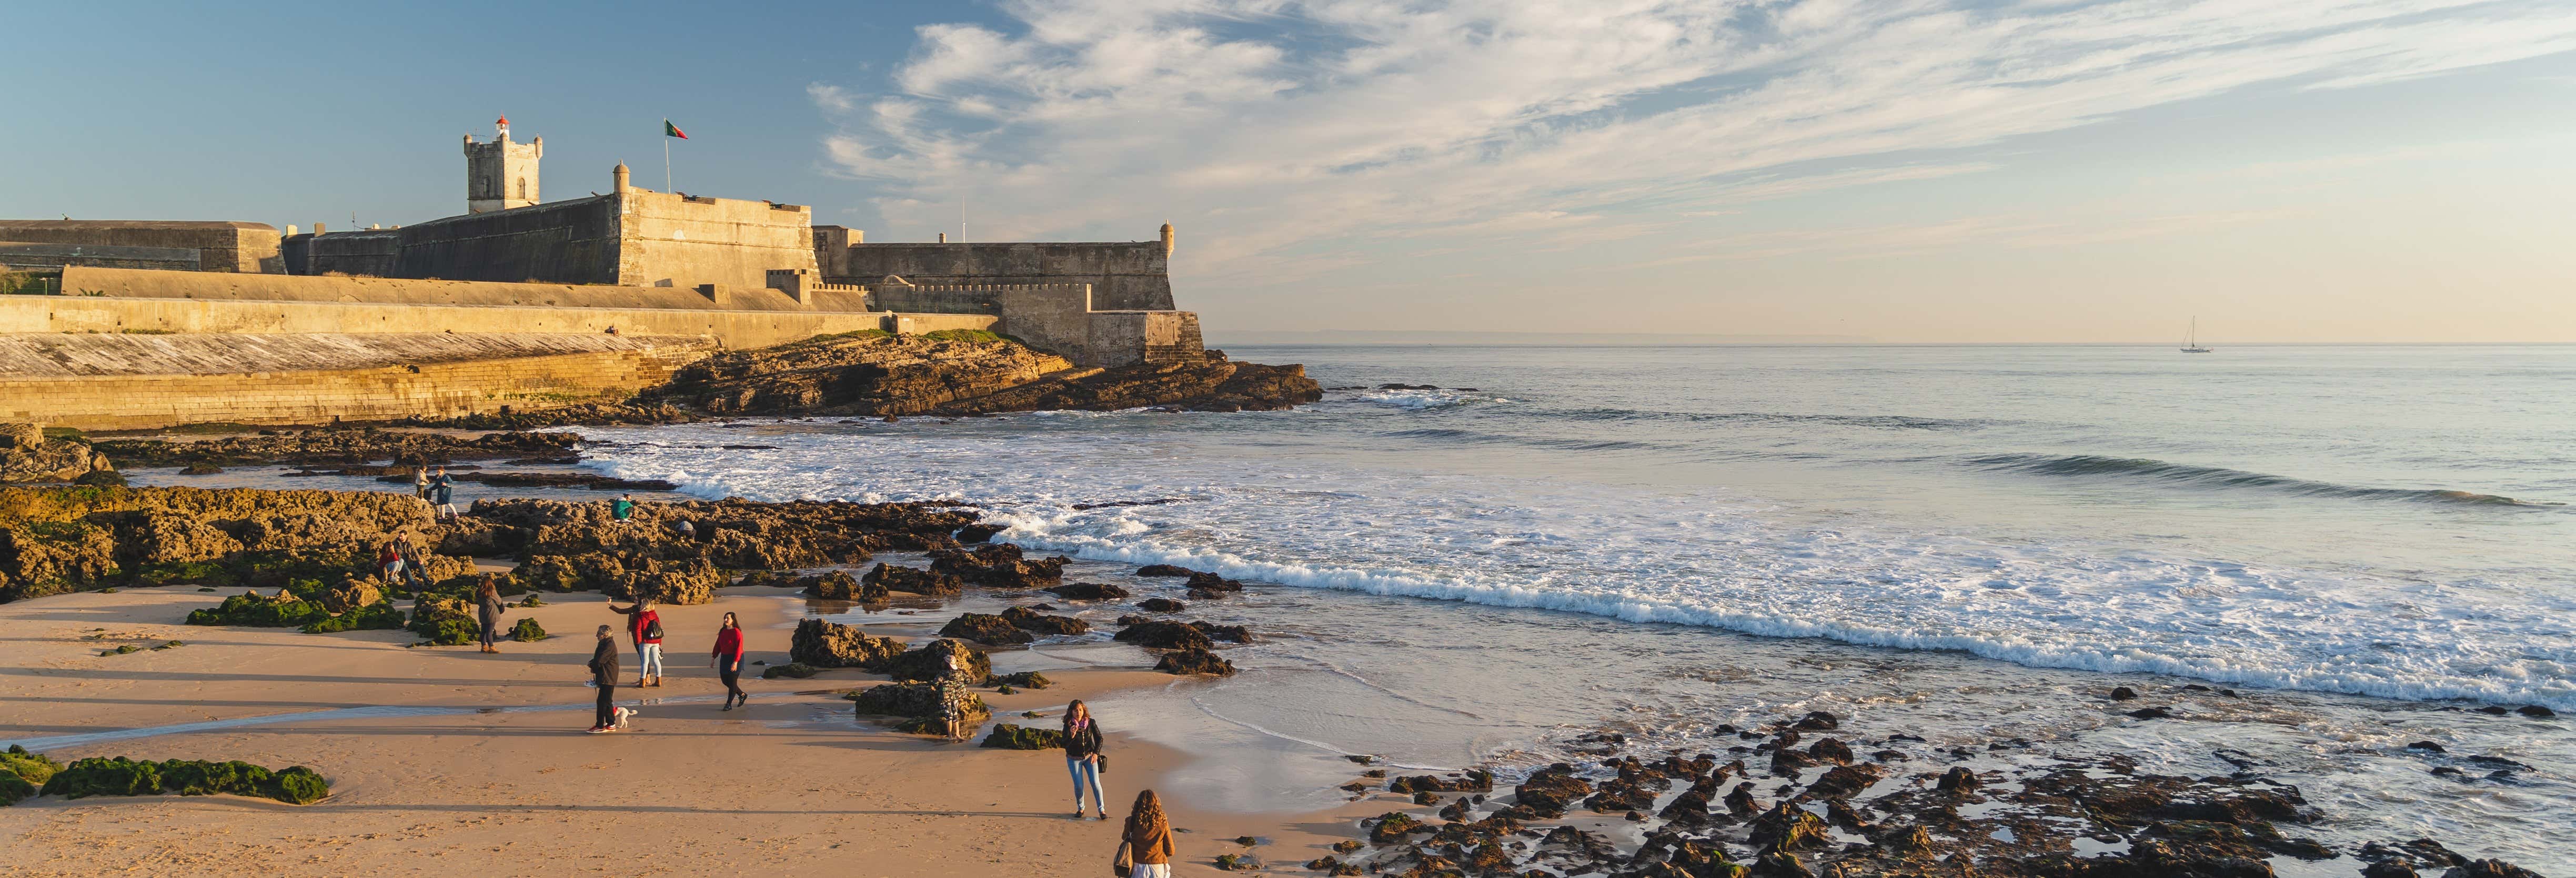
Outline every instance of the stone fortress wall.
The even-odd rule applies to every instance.
[[[1008,334],[1084,365],[1111,367],[1202,357],[1196,314],[1174,310],[1168,272],[1175,236],[1167,224],[1155,242],[867,244],[858,230],[813,225],[810,207],[667,193],[632,187],[626,166],[614,168],[609,194],[540,202],[536,171],[542,143],[513,144],[504,130],[488,144],[466,137],[468,213],[406,226],[303,234],[250,222],[0,221],[0,267],[58,274],[53,295],[0,295],[0,390],[57,402],[44,418],[71,425],[146,427],[216,418],[255,423],[306,421],[323,411],[390,417],[564,405],[614,397],[659,380],[637,357],[672,366],[721,347],[757,347],[866,328],[905,333],[978,328]],[[475,361],[350,365],[321,358],[290,359],[226,374],[148,371],[198,359],[99,354],[130,349],[129,339],[94,339],[64,347],[59,335],[224,337],[188,343],[274,351],[285,337],[366,338],[386,352],[426,349],[387,345],[386,337],[428,334],[522,339],[526,344],[481,343]],[[36,348],[128,364],[97,374],[33,374],[12,366]],[[605,349],[555,350],[554,343],[597,344],[601,338],[625,339]],[[532,383],[511,383],[516,362]],[[290,387],[283,398],[254,388]]]

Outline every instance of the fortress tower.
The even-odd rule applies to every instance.
[[[489,143],[477,143],[471,134],[465,135],[463,147],[467,160],[468,214],[476,214],[529,206],[540,202],[539,165],[543,149],[542,136],[524,145],[510,140],[507,117],[496,120],[496,137]]]

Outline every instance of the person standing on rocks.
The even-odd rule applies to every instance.
[[[482,579],[478,597],[478,614],[481,631],[481,653],[497,654],[498,625],[505,606],[497,592],[497,579],[487,576]]]
[[[1171,878],[1170,862],[1175,853],[1171,828],[1155,792],[1149,789],[1139,792],[1121,839],[1135,866],[1130,878]]]
[[[454,480],[450,477],[442,465],[431,482],[432,498],[438,518],[442,520],[451,520],[457,517],[457,511],[453,504]]]
[[[412,473],[416,497],[426,503],[430,498],[430,478],[427,467],[415,466]]]
[[[597,628],[597,644],[588,666],[592,673],[592,681],[598,691],[594,724],[588,731],[593,734],[608,732],[614,729],[616,716],[613,700],[613,691],[620,673],[618,653],[614,645],[612,626],[603,624]]]
[[[611,611],[630,616],[629,632],[639,657],[639,687],[659,687],[663,669],[661,650],[664,633],[654,600],[648,596],[639,599],[635,605],[623,608],[610,605]]]
[[[747,704],[747,693],[738,685],[744,653],[743,637],[736,615],[729,611],[723,615],[710,661],[718,671],[728,693],[723,710],[730,711],[738,702]]]
[[[1102,734],[1084,702],[1075,699],[1068,707],[1063,721],[1062,742],[1073,783],[1074,817],[1079,820],[1084,814],[1083,800],[1087,788],[1100,820],[1106,820],[1105,793],[1100,780],[1102,764]]]

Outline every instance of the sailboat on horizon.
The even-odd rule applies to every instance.
[[[2184,353],[2190,354],[2213,353],[2211,348],[2201,346],[2197,341],[2196,315],[2192,319],[2190,329],[2187,335],[2186,340],[2180,350]]]

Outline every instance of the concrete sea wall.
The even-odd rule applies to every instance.
[[[0,296],[0,333],[345,333],[368,334],[439,332],[608,334],[703,336],[728,349],[764,347],[821,335],[875,329],[894,329],[888,322],[902,319],[912,333],[946,329],[990,329],[999,321],[990,315],[892,315],[885,313],[686,310],[679,309],[448,305],[164,299],[66,295],[62,296]]]
[[[188,423],[304,424],[541,409],[617,400],[667,380],[672,370],[713,352],[713,342],[695,337],[431,333],[352,335],[314,334],[160,335],[0,334],[0,419],[98,430],[156,428]]]

